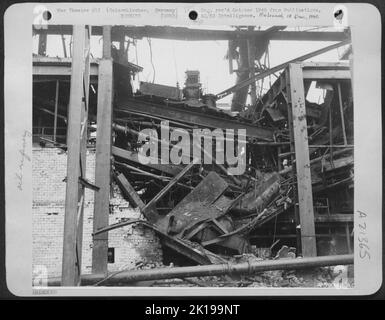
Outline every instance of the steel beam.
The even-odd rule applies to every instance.
[[[99,64],[99,73],[97,103],[97,122],[96,147],[95,184],[100,188],[95,194],[93,228],[94,232],[101,228],[108,226],[109,220],[109,203],[111,172],[112,119],[113,87],[113,64],[110,55],[111,42],[110,39],[111,26],[104,27],[103,42],[103,55],[108,58],[102,59]],[[107,267],[108,239],[108,234],[101,234],[94,237],[93,241],[92,260],[92,272],[97,273],[107,273]]]
[[[224,30],[192,29],[181,27],[159,26],[115,26],[112,30],[112,41],[118,41],[122,34],[131,37],[140,38],[147,37],[163,39],[197,41],[230,40],[256,38],[260,38],[266,36],[266,30],[256,30],[252,31],[244,30],[236,30],[232,31]],[[323,32],[319,31],[315,32],[309,31],[277,31],[268,35],[269,40],[296,41],[342,41],[349,38],[349,34],[343,31],[333,32]],[[72,34],[72,25],[48,25],[47,33],[60,35],[63,34]],[[93,26],[93,35],[99,36],[103,34],[103,30],[101,26]],[[43,32],[41,29],[34,28],[34,33],[39,34]]]
[[[246,129],[246,135],[252,138],[268,141],[273,141],[273,129],[262,128],[248,123],[243,123],[239,121],[223,117],[218,117],[208,113],[206,114],[199,109],[194,111],[194,108],[182,108],[178,106],[174,106],[163,104],[156,104],[134,99],[130,99],[119,102],[119,107],[114,110],[119,112],[130,111],[138,112],[152,116],[161,117],[165,119],[173,119],[177,121],[183,122],[208,128],[235,129]]]
[[[291,104],[292,118],[292,124],[295,150],[297,180],[300,224],[302,253],[304,257],[312,257],[317,255],[316,246],[315,229],[312,188],[308,141],[305,101],[303,77],[301,65],[298,63],[293,63],[288,65],[290,88],[290,96],[289,100]]]

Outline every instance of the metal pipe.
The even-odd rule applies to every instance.
[[[234,264],[229,263],[223,264],[196,266],[166,268],[143,270],[136,270],[124,271],[114,275],[104,282],[110,284],[118,284],[142,281],[179,278],[206,276],[235,275],[238,274],[250,274],[267,271],[278,270],[290,270],[338,265],[349,265],[354,263],[354,254],[348,254],[346,255],[324,256],[316,257],[289,259],[273,260],[257,261]],[[103,280],[110,276],[101,274],[82,275],[81,282],[82,285],[91,285]],[[48,286],[60,286],[61,281],[60,278],[51,278],[48,282]]]

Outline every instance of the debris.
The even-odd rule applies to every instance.
[[[199,246],[198,251],[205,256],[210,252],[218,259],[218,255],[223,255],[228,260],[234,255],[254,252],[258,257],[265,258],[273,256],[277,259],[295,259],[297,249],[285,244],[277,251],[274,243],[269,250],[261,251],[251,247],[250,235],[260,229],[285,212],[293,212],[297,200],[296,189],[297,182],[292,170],[296,159],[292,157],[287,126],[288,119],[286,101],[281,99],[287,81],[283,72],[267,94],[255,108],[246,109],[241,116],[235,117],[217,110],[214,105],[204,105],[210,103],[209,99],[203,97],[200,92],[199,72],[188,71],[184,92],[185,100],[172,98],[167,88],[158,85],[142,83],[142,94],[118,101],[115,111],[115,122],[114,127],[118,135],[124,134],[120,140],[125,141],[130,146],[129,151],[121,145],[114,145],[112,151],[115,158],[116,167],[115,171],[122,181],[134,181],[131,192],[144,191],[140,196],[142,203],[140,209],[146,217],[146,209],[156,213],[157,218],[147,218],[160,235],[164,245],[174,248],[177,243],[179,253],[191,255],[181,247],[184,240]],[[246,172],[236,178],[228,174],[226,165],[208,165],[196,162],[194,157],[188,165],[163,164],[161,160],[145,164],[139,161],[135,138],[139,133],[138,128],[142,127],[160,130],[160,122],[165,119],[170,121],[170,132],[183,128],[191,134],[191,125],[206,128],[242,127],[247,129],[247,148],[252,161]],[[351,171],[353,163],[352,148],[342,148],[333,152],[333,158],[322,145],[329,141],[328,137],[323,138],[323,126],[328,117],[326,113],[336,103],[333,94],[333,86],[324,81],[319,84],[329,92],[323,105],[306,101],[306,109],[309,122],[315,123],[309,130],[312,144],[320,147],[310,149],[311,180],[313,187],[313,193],[321,194],[333,189],[350,183],[353,178]],[[259,109],[262,115],[265,109],[269,115],[263,123],[249,123]],[[163,137],[158,142],[165,148],[172,148],[174,144]],[[281,148],[277,158],[266,146],[275,146],[274,142]],[[336,142],[338,137],[338,125],[331,132]],[[209,260],[195,257],[194,261],[206,264]],[[218,163],[215,157],[211,156],[212,163]],[[199,145],[206,156],[208,151]],[[133,177],[141,176],[140,182]],[[277,171],[280,161],[282,169]],[[329,203],[325,207],[329,211]],[[304,226],[297,221],[298,226]]]
[[[296,258],[295,250],[297,249],[293,248],[289,248],[288,246],[284,245],[284,247],[283,245],[279,251],[278,251],[276,256],[275,259],[292,259]]]
[[[109,190],[110,177],[114,178],[130,206],[138,209],[143,217],[108,225],[108,192],[104,193],[103,207],[94,215],[103,221],[92,235],[96,236],[128,225],[140,225],[153,231],[160,239],[164,247],[185,258],[185,263],[201,265],[189,270],[194,274],[213,275],[219,276],[237,271],[239,286],[258,286],[267,281],[272,286],[300,285],[308,279],[275,268],[277,264],[283,268],[305,266],[307,261],[327,261],[333,265],[338,258],[307,258],[325,253],[351,253],[351,235],[353,211],[354,154],[353,105],[349,65],[341,63],[313,63],[304,61],[330,50],[349,44],[348,33],[337,43],[303,55],[271,68],[260,61],[263,55],[267,60],[270,36],[286,28],[278,25],[258,32],[258,37],[251,39],[252,30],[241,27],[232,31],[203,31],[169,27],[159,30],[148,26],[136,27],[105,28],[105,49],[112,49],[106,60],[113,65],[109,72],[100,72],[110,80],[104,88],[97,73],[104,63],[94,60],[85,70],[92,71],[92,83],[99,89],[86,97],[78,90],[87,107],[87,116],[82,124],[82,150],[96,138],[86,136],[98,126],[108,129],[96,153],[96,162],[106,171],[98,186],[85,179],[83,168],[79,168],[79,177],[65,182],[82,188],[72,194],[71,205],[75,208],[79,207],[78,197],[85,187],[95,191]],[[204,90],[200,78],[200,70],[187,70],[184,87],[142,82],[137,93],[133,90],[132,79],[143,68],[127,61],[129,45],[119,44],[119,50],[107,43],[112,35],[134,44],[148,32],[172,38],[174,33],[183,39],[187,35],[197,40],[217,33],[229,41],[227,56],[231,73],[236,71],[237,79],[235,85],[215,95]],[[56,123],[59,118],[65,131],[70,128],[69,101],[64,92],[52,102],[53,92],[49,92],[44,67],[60,66],[67,68],[73,60],[34,56],[34,118],[42,122],[55,116],[55,133],[47,135],[34,124],[34,134],[41,143],[59,146],[84,161],[74,143],[78,134],[57,136]],[[132,281],[148,279],[156,280],[174,277],[179,262],[174,258],[172,267],[155,270],[143,260],[136,267],[148,273],[119,273],[116,278]],[[344,279],[348,269],[335,267],[334,273],[318,271],[319,285],[329,285],[333,278]],[[257,80],[264,89],[264,79],[283,69],[266,92],[257,93]],[[333,233],[342,225],[345,229],[346,248],[340,248]],[[231,111],[220,110],[218,100],[233,93]],[[107,124],[101,123],[100,101],[105,102],[103,97],[108,97]],[[312,87],[324,93],[317,103],[307,96]],[[192,285],[202,284],[181,271],[177,276]],[[251,267],[262,272],[249,279],[240,279]],[[238,70],[233,69],[233,59],[238,63]],[[251,104],[245,103],[250,90]],[[239,167],[244,169],[234,174],[232,170]],[[63,242],[69,249],[77,247]],[[202,132],[194,141],[196,131]],[[77,210],[65,209],[72,214]],[[167,122],[167,131],[162,127]],[[145,153],[146,161],[141,160]]]

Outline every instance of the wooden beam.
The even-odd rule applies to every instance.
[[[310,166],[307,128],[306,111],[305,104],[304,85],[301,65],[298,63],[293,63],[288,65],[290,88],[290,98],[293,124],[292,124],[294,140],[297,178],[300,225],[301,237],[302,253],[304,257],[311,257],[317,255],[316,247],[315,228],[313,202],[311,177]]]
[[[330,148],[329,146],[330,162],[332,167],[334,166],[333,159],[333,121],[332,114],[333,116],[332,107],[331,101],[328,103],[329,107],[328,117],[329,121],[329,142]]]
[[[116,177],[116,180],[118,183],[125,196],[129,199],[130,204],[134,207],[138,207],[141,211],[144,209],[145,205],[144,203],[136,192],[135,190],[124,175],[123,172]]]
[[[353,214],[325,214],[321,215],[317,214],[319,215],[315,215],[315,222],[318,223],[353,223],[354,221],[354,219]]]
[[[86,178],[86,159],[87,153],[88,131],[88,112],[89,108],[88,104],[89,98],[90,66],[90,48],[91,26],[85,26],[84,41],[85,41],[83,53],[84,57],[83,68],[83,74],[81,88],[83,94],[82,97],[81,119],[80,140],[81,140],[80,147],[80,178]],[[84,205],[85,195],[85,185],[81,183],[79,187],[78,194],[79,199],[81,199],[81,204],[79,209],[77,227],[76,251],[79,262],[79,269],[81,274],[82,249],[83,235]]]
[[[316,61],[306,61],[301,63],[304,72],[308,68],[312,69],[321,70],[350,70],[350,66],[349,63],[339,61],[337,62],[328,62],[320,61],[322,62]]]
[[[111,57],[111,42],[112,44],[111,35],[111,26],[103,26],[103,58],[106,59],[110,59]]]
[[[62,45],[63,49],[63,54],[66,59],[67,57],[67,51],[66,47],[65,38],[63,34],[61,34]]]
[[[248,53],[249,71],[249,77],[251,78],[255,76],[255,66],[256,50],[256,46],[255,39],[248,39],[247,42]],[[250,85],[250,89],[251,105],[255,106],[256,102],[256,82],[252,82]],[[255,28],[253,27],[249,27],[249,30],[253,30]]]
[[[248,39],[256,39],[267,36],[271,40],[292,40],[313,41],[339,41],[344,40],[349,36],[343,32],[317,32],[295,31],[278,31],[267,34],[265,30],[234,30],[230,31],[224,30],[192,29],[181,27],[159,26],[152,26],[134,27],[131,26],[127,27],[119,27],[115,29],[113,33],[114,39],[120,32],[131,37],[141,38],[146,37],[175,40],[202,41],[227,40]]]
[[[113,66],[111,58],[103,58],[99,64],[99,74],[97,104],[97,122],[96,145],[95,183],[100,189],[95,192],[93,228],[94,232],[109,225],[109,204],[111,168],[112,120],[113,86]],[[92,273],[107,273],[108,234],[101,234],[95,236],[93,240],[92,263]],[[104,34],[107,40],[103,40],[105,49],[102,52],[108,56],[108,36],[110,28],[106,26]]]
[[[58,108],[58,104],[59,86],[59,80],[56,80],[55,97],[55,101],[54,118],[54,132],[53,139],[55,143],[56,141],[56,134],[57,126]]]
[[[345,213],[331,213],[329,214],[315,214],[314,219],[316,224],[336,224],[343,225],[347,223],[351,223],[350,224],[354,222],[354,216],[353,214]],[[289,224],[294,222],[291,218],[287,217],[279,220],[280,225],[281,224]]]
[[[159,171],[163,172],[171,176],[175,176],[177,174],[181,171],[183,167],[178,165],[168,164],[170,165],[154,164],[150,163],[146,164],[145,165],[140,162],[138,157],[138,153],[127,150],[114,146],[112,146],[112,152],[113,156],[122,158],[129,161],[145,167],[155,169]],[[115,124],[114,127],[116,127]]]
[[[82,206],[82,203],[79,204],[79,190],[82,188],[79,182],[79,178],[81,174],[80,167],[80,159],[81,141],[80,137],[82,116],[83,100],[84,95],[83,88],[84,55],[85,41],[85,27],[76,25],[73,30],[73,54],[71,78],[69,104],[68,117],[67,140],[68,155],[67,160],[67,176],[65,208],[63,248],[62,273],[62,286],[75,286],[79,284],[81,269],[81,260],[79,259],[77,243],[78,235],[78,219],[79,205]]]
[[[287,99],[287,111],[288,123],[290,142],[290,153],[291,167],[284,169],[290,172],[290,177],[294,182],[296,178],[296,168],[293,164],[296,162],[295,157],[295,152],[293,124],[293,119],[292,106]],[[295,225],[296,239],[296,247],[298,254],[302,254],[301,239],[301,232],[299,228],[300,224],[299,208],[297,204],[298,202],[298,190],[297,185],[295,182],[292,186],[293,190],[294,214]],[[284,86],[288,99],[290,99],[290,90],[291,86],[290,79],[289,70],[287,67],[286,69],[279,78],[281,83],[280,86],[282,91]]]
[[[232,40],[229,40],[228,43],[228,55],[229,69],[229,73],[232,74],[233,74],[233,60],[234,58],[232,54],[233,54],[233,49],[234,45]]]
[[[113,26],[111,40],[116,42],[123,34],[130,37],[140,38],[147,37],[162,39],[197,41],[232,40],[254,38],[258,38],[267,36],[269,40],[296,41],[342,41],[350,38],[350,35],[344,31],[340,31],[334,32],[330,31],[280,31],[272,32],[267,35],[265,30],[255,30],[251,31],[245,30],[219,30],[197,29],[191,29],[183,27],[159,26]],[[47,33],[60,35],[63,34],[72,34],[72,25],[48,25]],[[103,33],[103,27],[99,26],[93,26],[93,35],[101,36]],[[34,34],[42,34],[42,30],[34,28]]]
[[[350,70],[349,69],[345,70],[325,70],[319,69],[321,70],[311,69],[303,69],[303,75],[304,79],[315,80],[320,80],[324,79],[331,80],[337,79],[348,80],[351,78]]]
[[[179,173],[158,193],[151,201],[146,204],[146,207],[142,210],[146,210],[152,208],[173,186],[177,184],[180,179],[189,171],[193,168],[194,165],[198,163],[201,159],[194,158],[192,162],[189,164]]]
[[[38,55],[44,56],[46,55],[47,41],[47,30],[42,28],[40,35],[39,33],[38,48]]]
[[[347,223],[346,222],[345,227],[346,237],[348,253],[352,253],[353,252],[351,246],[351,238],[350,240],[351,236],[350,233],[349,224]]]
[[[344,141],[344,144],[347,145],[347,138],[346,133],[345,122],[343,108],[343,103],[342,99],[341,86],[340,82],[338,82],[337,85],[338,90],[339,104],[340,113],[342,129]]]
[[[270,40],[289,41],[341,41],[345,40],[350,39],[350,35],[344,31],[336,32],[320,32],[314,31],[316,32],[306,31],[280,31],[275,33],[270,36]]]
[[[61,76],[71,76],[71,58],[43,57],[45,58],[37,57],[33,57],[32,64],[33,62],[33,67],[32,72],[33,76],[56,76],[54,77]],[[98,60],[92,59],[91,62],[91,76],[97,77],[98,73]]]

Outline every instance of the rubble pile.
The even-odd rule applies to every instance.
[[[139,261],[131,273],[123,269],[120,274],[107,276],[113,282],[139,283],[163,279],[163,283],[180,282],[192,286],[309,286],[306,270],[291,272],[286,270],[353,264],[352,245],[354,201],[354,150],[353,101],[350,62],[313,62],[309,60],[322,54],[351,44],[349,28],[338,34],[338,42],[271,67],[269,55],[269,41],[279,34],[302,40],[329,36],[327,31],[314,34],[302,31],[283,31],[286,26],[274,26],[259,31],[250,26],[238,27],[234,30],[201,30],[168,26],[164,28],[117,26],[89,27],[103,37],[103,59],[91,59],[90,41],[83,42],[83,27],[72,27],[74,42],[79,41],[79,51],[68,59],[46,57],[46,32],[39,40],[38,55],[34,57],[34,71],[39,78],[34,81],[34,134],[44,146],[48,143],[68,151],[68,173],[67,190],[79,190],[66,193],[65,238],[79,243],[72,221],[81,221],[72,209],[84,206],[82,194],[87,187],[95,192],[93,231],[93,269],[104,272],[82,277],[85,284],[94,283],[107,273],[108,231],[127,226],[137,226],[158,237],[163,248],[163,261],[156,264]],[[200,70],[186,70],[184,86],[172,86],[155,83],[155,67],[152,60],[151,33],[155,38],[182,40],[229,40],[225,58],[229,63],[229,72],[236,75],[236,84],[216,94],[207,92],[200,80]],[[129,46],[147,36],[153,70],[153,83],[140,81],[138,91],[134,86],[135,77],[144,68],[129,61]],[[63,272],[64,284],[78,284],[81,266],[75,247],[65,240],[63,248],[63,271],[75,266],[79,272]],[[108,213],[116,208],[116,200],[109,201],[117,185],[128,207],[138,210],[139,216],[119,218],[109,225]],[[95,185],[83,176],[84,152],[89,144],[96,148]],[[327,268],[319,268],[313,285],[326,286],[335,284],[337,276]],[[69,86],[62,73],[73,60],[84,67],[82,84],[72,71]],[[230,95],[232,100],[225,109],[223,99]],[[66,134],[57,134],[59,124]],[[47,76],[53,68],[57,74]],[[81,98],[81,115],[77,106]],[[74,90],[85,84],[85,90]]]
[[[120,101],[115,108],[114,117],[113,176],[131,206],[138,207],[143,215],[143,219],[131,223],[140,223],[156,232],[165,247],[170,248],[190,262],[201,264],[220,263],[236,255],[251,253],[258,247],[250,242],[249,235],[269,221],[283,213],[292,214],[296,200],[296,177],[291,169],[296,160],[290,164],[286,157],[282,164],[278,165],[282,159],[276,157],[275,144],[280,143],[281,150],[287,147],[287,128],[287,120],[281,121],[277,128],[276,119],[269,122],[267,116],[264,125],[254,124],[245,116],[233,116],[220,110],[203,105],[193,106],[184,101],[175,101],[159,96],[138,94],[131,98]],[[205,121],[216,123],[221,121],[254,127],[253,136],[246,136],[246,168],[242,175],[234,176],[227,173],[230,165],[220,163],[212,156],[208,155],[211,164],[205,163],[207,152],[199,141],[199,147],[203,152],[201,161],[195,161],[191,152],[189,159],[182,159],[180,164],[164,164],[161,155],[175,147],[179,141],[174,141],[168,136],[164,137],[163,121],[167,121],[167,129],[172,134],[183,128],[192,136],[194,128],[204,128]],[[322,148],[311,150],[311,169],[313,188],[320,194],[339,184],[353,183],[353,160],[352,149],[342,148],[334,152],[332,162],[329,153],[324,153]],[[153,130],[156,136],[155,141],[161,151],[155,154],[159,158],[146,163],[140,160],[142,149],[150,144],[149,137],[140,142],[141,130]],[[323,123],[317,124],[313,137],[319,137]],[[211,142],[213,150],[222,144],[216,140]],[[112,227],[116,228],[132,222],[124,221]],[[182,117],[187,110],[195,117]],[[322,110],[320,106],[312,104],[310,108]],[[172,117],[162,115],[168,109]],[[140,113],[136,108],[137,104],[143,107]],[[281,114],[280,119],[287,119]]]

